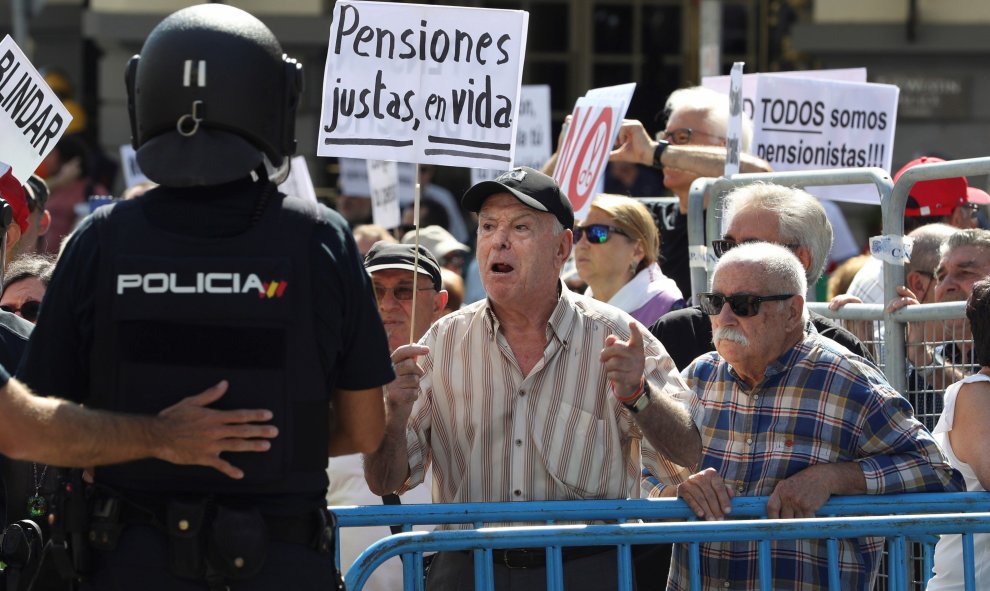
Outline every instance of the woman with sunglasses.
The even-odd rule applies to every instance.
[[[4,276],[2,292],[0,296],[0,309],[14,314],[32,323],[36,322],[42,300],[55,267],[55,257],[51,255],[24,254],[12,261]]]
[[[603,194],[595,198],[591,205],[588,215],[574,230],[576,268],[581,279],[589,285],[586,295],[608,303],[625,311],[648,327],[669,311],[682,308],[685,304],[682,294],[673,280],[664,275],[657,263],[659,248],[659,234],[651,214],[645,206],[632,198],[617,195]]]

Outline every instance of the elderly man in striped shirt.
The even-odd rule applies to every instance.
[[[700,435],[684,405],[676,399],[688,389],[661,345],[625,312],[569,291],[558,278],[572,247],[573,208],[554,180],[532,168],[517,168],[473,187],[464,196],[464,206],[479,213],[478,258],[487,298],[437,321],[418,345],[403,346],[393,354],[398,378],[387,389],[387,428],[381,448],[365,458],[365,474],[372,491],[382,494],[417,486],[430,464],[434,470],[434,502],[490,502],[638,497],[643,436],[670,461],[695,468],[701,452]],[[603,590],[617,588],[615,548],[588,547],[564,549],[564,573],[567,589]],[[540,589],[546,582],[543,550],[495,550],[495,589]],[[430,590],[474,589],[472,559],[470,553],[442,552],[432,565],[427,583]]]
[[[653,480],[652,496],[681,496],[701,519],[718,520],[730,512],[732,496],[769,496],[767,511],[769,518],[810,518],[833,495],[960,491],[963,484],[928,431],[913,416],[909,403],[887,384],[883,374],[873,365],[833,341],[805,331],[807,320],[803,294],[807,291],[805,271],[794,254],[781,246],[759,242],[740,245],[724,255],[715,267],[712,292],[699,294],[702,307],[711,318],[716,351],[697,358],[684,372],[694,391],[688,403],[703,439],[702,471],[694,474],[669,466]],[[774,542],[772,550],[773,589],[828,590],[826,541],[789,540]],[[755,542],[712,542],[701,545],[701,589],[746,590],[759,588]],[[883,539],[840,540],[839,563],[842,590],[872,590]],[[675,545],[667,591],[685,591],[690,583],[687,546]]]

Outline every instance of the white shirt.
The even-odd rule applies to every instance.
[[[952,429],[957,395],[962,385],[982,381],[990,381],[990,377],[977,373],[949,386],[944,393],[944,409],[932,433],[944,451],[951,465],[962,473],[968,492],[985,491],[971,466],[959,460],[955,455],[949,439],[949,433]],[[934,568],[935,576],[930,580],[926,591],[964,591],[962,537],[958,534],[941,535],[935,550],[934,559]],[[990,534],[973,534],[974,548],[975,581],[977,590],[990,589]]]

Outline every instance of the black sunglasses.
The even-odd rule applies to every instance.
[[[0,305],[0,310],[15,314],[32,323],[36,322],[39,313],[41,302],[36,300],[27,300],[19,306],[5,305]]]
[[[573,229],[574,241],[576,243],[580,241],[583,235],[587,234],[587,240],[592,244],[601,244],[607,242],[610,237],[610,231],[624,236],[629,237],[628,233],[620,228],[603,224],[591,224],[586,226],[577,226]]]
[[[758,240],[747,240],[740,242],[734,240],[724,239],[712,240],[712,249],[717,259],[720,258],[726,253],[740,244],[758,242]],[[782,246],[794,251],[802,245],[799,244],[779,244]]]
[[[740,317],[749,317],[758,315],[761,302],[772,301],[783,301],[795,296],[792,294],[785,294],[762,296],[747,294],[737,294],[729,296],[711,292],[698,294],[701,309],[707,315],[718,315],[727,302],[734,314]]]

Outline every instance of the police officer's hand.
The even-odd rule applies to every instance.
[[[386,404],[390,421],[400,421],[404,425],[418,396],[420,378],[424,375],[424,371],[417,361],[418,357],[429,353],[429,347],[416,344],[409,344],[396,348],[391,357],[396,377],[386,388]]]
[[[631,321],[629,325],[631,335],[628,341],[622,341],[615,335],[609,335],[605,341],[605,347],[602,351],[600,358],[612,387],[613,394],[620,400],[625,400],[631,398],[643,384],[645,365],[645,356],[643,338],[637,322]]]
[[[727,485],[714,468],[708,468],[702,471],[692,475],[684,482],[677,486],[677,496],[684,499],[699,518],[711,521],[723,519],[731,510],[731,500],[734,495],[733,489]]]
[[[219,456],[224,452],[263,452],[270,448],[270,442],[266,440],[278,436],[278,429],[272,425],[256,424],[271,420],[272,412],[266,409],[236,410],[218,410],[207,407],[224,395],[228,387],[228,381],[223,381],[197,395],[185,398],[176,404],[163,410],[158,414],[153,439],[157,443],[155,457],[176,464],[202,465],[214,468],[234,479],[244,478],[243,472]]]

